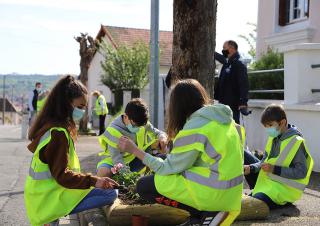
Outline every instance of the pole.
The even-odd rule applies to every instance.
[[[5,123],[5,109],[6,105],[5,96],[5,81],[6,77],[7,76],[3,75],[3,109],[2,114],[3,126]]]
[[[159,0],[151,0],[151,18],[150,41],[150,86],[149,90],[151,99],[150,98],[151,119],[155,127],[158,127],[158,113],[159,105],[158,107],[159,95]]]
[[[13,100],[14,102],[13,94],[13,90],[14,86],[12,83],[11,90],[11,104],[13,107]],[[13,109],[11,109],[11,115],[10,113],[11,120],[11,124],[15,124],[12,122],[14,121],[13,118]]]

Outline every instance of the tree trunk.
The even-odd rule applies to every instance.
[[[174,0],[173,46],[172,61],[173,65],[172,70],[172,79],[179,79],[192,78],[198,80],[205,88],[211,97],[213,97],[214,77],[214,70],[215,66],[214,61],[215,39],[216,21],[216,16],[217,0]]]
[[[79,54],[81,58],[80,61],[80,80],[87,88],[88,78],[88,70],[92,59],[95,53],[96,49],[96,43],[92,37],[82,33],[81,32],[81,36],[75,37],[75,40],[80,43]],[[80,122],[79,126],[79,130],[82,132],[87,132],[88,130],[87,126],[89,117],[88,116],[88,108],[86,108],[86,111],[84,116]]]

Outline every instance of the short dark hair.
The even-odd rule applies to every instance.
[[[238,45],[235,41],[231,40],[229,40],[227,41],[228,45],[232,46],[235,50],[238,50]]]
[[[41,85],[41,82],[36,82],[35,86]]]
[[[262,113],[261,119],[261,123],[264,125],[268,124],[269,123],[274,121],[279,122],[283,119],[285,119],[287,120],[286,114],[282,105],[273,104],[268,106],[267,106]]]
[[[137,126],[141,126],[146,125],[147,122],[149,118],[149,115],[148,108],[145,102],[140,98],[134,98],[126,105],[125,112],[129,119],[133,121]]]

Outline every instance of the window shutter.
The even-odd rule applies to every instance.
[[[308,17],[309,17],[310,4],[310,0],[305,0],[308,2],[308,6],[307,7],[309,8],[306,9],[305,16]]]
[[[287,21],[286,18],[287,20],[286,15],[286,10],[287,6],[286,8],[287,1],[285,0],[279,0],[279,25],[281,26],[285,26]]]

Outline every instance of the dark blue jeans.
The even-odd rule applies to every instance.
[[[270,209],[275,209],[281,207],[283,207],[282,206],[275,203],[265,194],[261,192],[260,193],[256,193],[253,197],[262,201],[266,203]],[[247,165],[248,165],[259,162],[260,160],[253,155],[250,151],[246,150],[244,152],[244,164]],[[247,182],[251,190],[255,187],[258,176],[259,173],[250,172],[250,174],[245,176]]]
[[[253,155],[249,150],[245,149],[244,154],[244,164],[247,165],[253,164],[261,161]],[[246,180],[251,190],[253,189],[256,183],[258,176],[259,173],[255,173],[251,172],[250,173],[249,175],[245,175]]]
[[[70,214],[73,214],[81,212],[85,210],[102,207],[107,205],[111,205],[117,197],[118,193],[118,190],[112,189],[106,189],[94,188],[94,189],[90,191],[76,207],[72,210]]]

